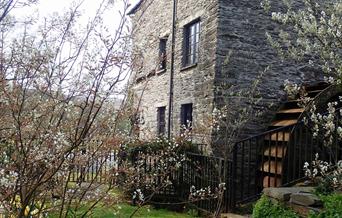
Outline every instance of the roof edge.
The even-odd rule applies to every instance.
[[[140,0],[127,14],[127,15],[131,15],[135,14],[140,7],[142,3],[144,0]]]

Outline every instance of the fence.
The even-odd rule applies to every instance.
[[[206,211],[214,212],[223,208],[230,208],[232,203],[229,199],[233,199],[229,195],[232,193],[228,190],[232,190],[232,178],[229,174],[232,170],[232,161],[217,157],[206,156],[192,153],[186,153],[187,160],[181,169],[181,173],[180,182],[186,186],[182,194],[184,199],[190,195],[190,187],[193,186],[197,189],[206,188],[211,188],[213,192],[222,194],[222,196],[208,197],[197,201],[192,203],[199,208]],[[219,188],[220,184],[225,185],[225,189],[223,193],[217,192],[220,190],[214,190]]]
[[[69,180],[71,182],[87,182],[91,183],[95,182],[99,183],[106,182],[112,177],[111,175],[114,171],[119,169],[119,162],[118,151],[114,151],[109,154],[98,157],[94,157],[89,160],[85,163],[74,163],[71,167],[71,172]]]
[[[311,127],[301,122],[296,124],[268,131],[241,141],[235,144],[231,157],[231,160],[192,153],[186,153],[185,161],[178,170],[166,176],[172,181],[172,185],[159,189],[155,196],[162,199],[171,198],[173,202],[185,202],[189,200],[190,190],[191,186],[195,186],[196,189],[211,187],[213,189],[217,188],[221,183],[225,183],[226,189],[223,194],[222,199],[218,198],[204,198],[191,203],[201,209],[212,212],[217,210],[226,211],[234,210],[237,205],[245,203],[257,198],[265,186],[288,186],[302,179],[304,176],[303,166],[305,162],[311,162],[315,157],[315,153],[319,154],[320,159],[332,162],[342,159],[342,155],[341,144],[336,131],[333,134],[333,138],[332,145],[328,147],[324,145],[323,137],[312,137]],[[99,159],[95,159],[84,165],[74,165],[74,172],[71,177],[71,181],[93,181],[102,182],[112,172],[107,169],[118,169],[120,161],[118,153],[113,153]],[[149,155],[145,154],[145,158],[139,169],[140,179],[145,180],[151,180],[151,183],[157,185],[164,182],[160,176],[155,177],[147,175],[160,174],[160,169],[158,169],[158,160],[153,154]],[[335,125],[340,123],[339,116],[335,121]]]
[[[324,141],[324,136],[313,137],[312,127],[306,125],[302,122],[299,123],[289,126],[278,128],[244,140],[237,143],[234,148],[233,153],[233,171],[232,175],[234,180],[232,192],[234,205],[240,204],[249,201],[258,197],[264,187],[275,186],[289,186],[303,179],[304,175],[303,167],[305,162],[311,163],[315,159],[315,155],[318,154],[320,159],[334,163],[342,158],[342,146],[336,131],[332,133],[333,143],[327,147]],[[335,127],[340,121],[339,116],[335,121]]]

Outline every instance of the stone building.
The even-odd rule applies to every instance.
[[[268,66],[268,71],[262,76],[259,86],[261,101],[253,107],[263,112],[261,116],[250,120],[240,132],[238,138],[249,136],[265,130],[285,96],[283,84],[286,78],[294,82],[304,83],[320,78],[318,73],[305,64],[300,65],[280,60],[274,50],[267,41],[265,31],[276,37],[279,31],[277,24],[271,21],[270,17],[260,6],[260,0],[185,0],[181,1],[171,0],[141,0],[129,13],[133,21],[134,69],[134,75],[132,79],[135,98],[135,105],[139,107],[140,124],[139,129],[140,137],[145,138],[161,135],[178,136],[181,130],[181,125],[190,121],[193,129],[205,126],[205,137],[198,136],[193,138],[195,142],[208,144],[223,143],[221,134],[214,134],[206,120],[211,115],[214,108],[224,104],[228,105],[232,113],[239,113],[239,109],[246,107],[247,102],[240,101],[233,95],[228,98],[226,94],[238,90],[249,89],[251,85]],[[272,5],[279,8],[283,7],[280,5]],[[218,86],[225,89],[218,90]],[[275,4],[280,4],[278,0]]]

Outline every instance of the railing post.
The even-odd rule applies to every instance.
[[[184,164],[188,164],[186,163],[187,159],[187,154],[188,153],[184,152],[184,158],[185,160],[183,164],[182,163],[179,169],[178,176],[177,181],[178,179],[176,187],[180,187],[180,191],[179,195],[180,199],[181,199],[185,198],[184,181],[183,177],[184,171]]]
[[[238,144],[234,144],[233,151],[232,169],[230,173],[231,173],[231,181],[230,190],[228,190],[230,193],[230,209],[231,211],[235,210],[236,204],[236,198],[237,188],[236,184],[237,174],[237,160]]]

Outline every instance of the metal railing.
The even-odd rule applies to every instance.
[[[192,203],[194,205],[203,210],[207,211],[214,212],[218,210],[222,210],[226,211],[232,207],[232,202],[229,200],[232,199],[230,190],[232,190],[232,177],[230,173],[232,172],[232,161],[220,157],[208,156],[198,154],[190,153],[186,153],[186,163],[182,166],[181,171],[180,183],[183,184],[183,188],[181,196],[185,199],[189,198],[190,192],[190,187],[193,186],[197,189],[207,188],[209,187],[213,193],[219,194],[215,189],[219,188],[220,184],[225,186],[225,189],[221,196],[211,197],[209,196]]]
[[[333,142],[330,146],[325,145],[324,136],[320,135],[316,137],[313,137],[312,127],[301,122],[292,125],[275,129],[243,140],[235,144],[233,151],[233,173],[232,171],[233,179],[233,205],[235,205],[247,202],[258,197],[262,191],[263,187],[267,187],[290,186],[304,179],[304,174],[303,167],[305,162],[311,163],[315,159],[315,155],[318,154],[320,159],[326,161],[333,163],[342,159],[342,146],[337,131],[333,132]],[[336,127],[341,121],[338,116],[335,120]]]
[[[172,185],[158,191],[158,196],[172,196],[180,202],[186,202],[190,193],[190,187],[194,185],[196,189],[207,188],[205,187],[217,188],[221,183],[225,183],[226,188],[221,200],[217,198],[200,200],[191,203],[199,208],[211,212],[219,209],[224,212],[233,210],[237,205],[245,203],[258,198],[264,187],[290,186],[304,178],[304,174],[303,167],[305,162],[311,162],[317,153],[321,160],[325,160],[331,162],[335,162],[342,159],[342,148],[337,131],[333,132],[333,143],[329,146],[324,145],[324,136],[313,137],[312,127],[300,122],[293,125],[279,128],[242,140],[235,144],[230,160],[219,157],[208,156],[186,152],[186,160],[177,172],[170,174]],[[120,158],[116,152],[101,159],[94,160],[84,165],[75,165],[73,174],[70,180],[77,181],[82,178],[84,181],[91,180],[100,182],[110,173],[107,169],[119,168],[119,162]],[[156,159],[147,155],[140,171],[143,177],[157,171]],[[154,178],[154,184],[160,183],[162,179]],[[341,123],[338,116],[335,121],[336,126]]]
[[[289,126],[283,127],[269,131],[263,133],[246,139],[236,143],[233,149],[233,175],[234,181],[233,196],[235,204],[243,203],[258,197],[262,190],[262,179],[267,178],[266,183],[271,184],[271,177],[280,173],[281,175],[284,173],[279,171],[278,163],[275,161],[275,168],[271,169],[273,159],[268,157],[273,156],[277,158],[285,158],[285,149],[278,150],[280,149],[271,150],[276,146],[285,148],[287,142],[284,139],[288,138],[287,133],[292,131],[295,126]],[[277,184],[278,180],[275,180],[275,186],[280,185]]]

